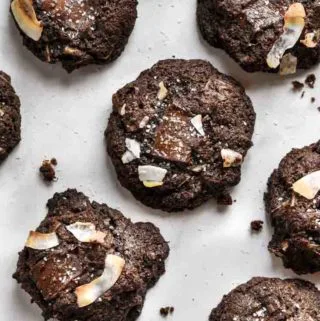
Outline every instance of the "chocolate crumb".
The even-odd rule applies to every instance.
[[[160,315],[163,317],[167,317],[168,315],[173,313],[174,311],[174,307],[164,307],[160,309]]]
[[[301,95],[301,98],[303,98],[305,94],[305,91],[303,91]]]
[[[305,84],[309,86],[309,88],[314,88],[314,85],[316,80],[316,76],[314,74],[310,74],[310,76],[309,74],[305,80]]]
[[[56,158],[52,158],[51,161],[50,161],[53,166],[57,166],[58,163]]]
[[[316,108],[318,109],[319,113],[320,111],[320,106]]]
[[[252,221],[250,225],[251,225],[251,230],[256,232],[260,232],[262,230],[264,222],[260,220],[256,220]]]
[[[42,163],[41,168],[40,166],[39,170],[44,180],[47,181],[52,182],[55,178],[56,180],[55,171],[52,165],[51,161],[47,160],[44,160]]]
[[[314,98],[316,97],[312,97],[311,99],[311,103],[314,103],[316,99]]]
[[[293,88],[291,89],[294,91],[300,91],[304,88],[304,84],[298,81],[292,81]]]
[[[233,204],[233,201],[231,196],[229,195],[231,194],[222,194],[217,197],[217,203],[220,205],[228,206]]]

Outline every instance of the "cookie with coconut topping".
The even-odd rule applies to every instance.
[[[221,302],[211,313],[208,321],[278,321],[282,320],[299,321],[315,321],[320,319],[320,293],[316,287],[311,283],[307,281],[296,279],[289,279],[283,280],[276,278],[271,278],[255,277],[245,284],[241,284],[224,297]]]
[[[244,69],[249,72],[263,71],[268,72],[279,72],[284,75],[296,73],[296,69],[307,69],[320,62],[320,5],[318,1],[268,0],[243,1],[227,0],[198,0],[197,17],[200,30],[204,38],[213,46],[224,50]]]
[[[265,196],[267,212],[271,219],[272,224],[274,228],[274,234],[269,245],[269,250],[283,260],[285,267],[293,269],[297,273],[311,273],[320,271],[320,259],[319,255],[320,247],[320,141],[309,146],[298,149],[294,149],[285,156],[280,163],[279,167],[274,171],[269,179],[268,186],[268,190]]]
[[[23,37],[24,45],[35,55],[44,62],[53,63],[61,62],[63,67],[69,72],[89,64],[106,64],[117,58],[122,52],[134,27],[137,15],[137,0],[119,0],[115,1],[109,0],[104,1],[98,0],[57,0],[53,1],[47,0],[42,1],[28,0],[11,0],[11,13]]]
[[[169,253],[169,247],[156,227],[150,223],[133,223],[122,215],[119,211],[111,209],[107,205],[89,201],[85,195],[74,190],[68,190],[63,193],[55,194],[53,198],[48,201],[48,214],[36,231],[30,232],[24,248],[20,253],[16,271],[14,277],[21,285],[24,290],[30,294],[33,302],[37,303],[42,310],[45,320],[52,318],[57,320],[100,321],[104,320],[113,321],[133,321],[138,317],[142,309],[147,290],[156,283],[165,270],[165,261]]]
[[[255,121],[255,114],[250,100],[246,95],[242,86],[232,78],[220,73],[208,62],[200,60],[163,60],[154,65],[151,69],[142,72],[136,80],[126,85],[113,96],[113,109],[105,134],[107,142],[107,149],[116,170],[120,183],[132,192],[135,198],[148,206],[171,212],[194,208],[211,198],[229,198],[229,188],[239,183],[241,174],[241,163],[252,144],[251,140]]]
[[[9,76],[0,70],[0,163],[4,160],[16,145],[20,142],[21,136],[21,123],[20,106],[20,102],[19,98],[16,94],[11,84],[11,80]]]

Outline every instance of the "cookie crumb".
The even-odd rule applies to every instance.
[[[173,307],[164,307],[159,309],[161,310],[159,311],[161,316],[163,317],[167,317],[169,314],[173,314],[175,308]]]
[[[305,91],[303,91],[301,95],[301,99],[304,97],[305,93]]]
[[[320,106],[316,108],[318,109],[319,113],[320,111]]]
[[[222,194],[217,197],[217,201],[218,205],[220,205],[229,206],[233,204],[233,201],[231,196],[229,195],[231,194]]]
[[[48,160],[44,160],[42,163],[41,168],[40,166],[39,170],[44,180],[50,182],[56,179],[55,172],[55,170],[52,165],[56,162],[53,162]],[[57,162],[56,163],[57,165]]]
[[[56,158],[52,158],[50,162],[53,166],[57,166],[58,164],[57,159]]]
[[[260,220],[255,220],[251,222],[250,227],[251,225],[251,230],[256,232],[260,232],[262,230],[264,222]]]
[[[292,81],[293,88],[291,89],[296,92],[296,91],[300,91],[304,88],[304,84],[298,81]]]
[[[316,97],[312,97],[311,99],[311,103],[314,103],[316,99],[314,98]]]
[[[310,74],[310,76],[309,74],[305,80],[305,84],[308,85],[309,88],[314,88],[315,83],[316,79],[316,76],[314,74]]]

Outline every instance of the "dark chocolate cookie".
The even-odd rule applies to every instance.
[[[62,62],[63,67],[69,72],[89,64],[106,64],[117,58],[122,52],[134,27],[137,16],[137,0],[57,0],[53,1],[47,0],[42,1],[30,0],[11,0],[11,11],[23,37],[24,45],[40,59],[45,62],[52,63]]]
[[[177,211],[196,207],[215,196],[220,202],[229,204],[232,200],[228,192],[229,188],[239,183],[241,174],[241,163],[252,144],[251,140],[255,121],[255,114],[253,107],[242,86],[231,77],[221,74],[208,62],[200,60],[165,60],[159,62],[150,69],[143,72],[138,78],[121,89],[113,96],[113,109],[106,132],[107,149],[116,170],[120,183],[132,192],[135,197],[148,206],[168,211]]]
[[[15,146],[20,142],[21,136],[21,124],[20,105],[20,101],[13,88],[11,84],[11,80],[9,76],[0,70],[0,163],[4,160]]]
[[[222,301],[211,313],[209,320],[212,321],[283,321],[316,321],[320,320],[320,293],[312,283],[297,279],[289,279],[283,280],[276,278],[271,278],[255,277],[248,282],[237,287],[224,297]]]
[[[68,190],[63,193],[55,194],[53,198],[48,201],[48,214],[37,229],[37,232],[31,232],[24,248],[20,253],[16,272],[13,276],[31,296],[33,301],[37,303],[42,310],[45,319],[52,318],[65,321],[134,321],[138,316],[142,309],[147,290],[156,283],[165,270],[165,261],[169,253],[169,247],[156,227],[150,223],[133,223],[118,211],[110,208],[106,204],[91,203],[85,195],[74,190]]]
[[[268,190],[265,196],[266,208],[268,214],[274,227],[274,234],[269,246],[269,250],[283,259],[285,267],[293,269],[297,273],[312,273],[320,270],[320,159],[320,140],[319,142],[300,149],[294,149],[284,157],[280,163],[279,168],[274,171],[269,179],[268,186]]]
[[[200,30],[204,38],[213,46],[224,49],[242,68],[249,72],[262,71],[273,72],[278,71],[278,58],[280,58],[283,74],[294,73],[296,68],[304,69],[309,68],[320,61],[320,2],[311,0],[302,1],[286,0],[245,0],[241,1],[235,0],[198,0],[197,17]],[[277,64],[267,63],[268,56],[272,49],[277,49],[273,51],[277,56]],[[292,3],[298,3],[291,7]]]

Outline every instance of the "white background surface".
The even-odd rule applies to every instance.
[[[272,231],[268,222],[261,234],[251,235],[248,224],[254,219],[265,219],[263,199],[267,178],[283,156],[293,147],[301,147],[320,139],[320,114],[316,107],[320,106],[319,81],[316,85],[317,89],[306,91],[305,99],[300,99],[300,94],[291,92],[291,81],[295,79],[304,80],[309,71],[284,79],[276,75],[248,74],[243,71],[222,51],[211,48],[203,42],[198,32],[195,19],[196,0],[141,0],[138,7],[139,15],[135,28],[124,54],[109,66],[101,67],[91,66],[69,75],[59,65],[53,66],[40,62],[22,46],[21,39],[8,13],[8,1],[2,0],[0,4],[0,69],[11,75],[14,86],[22,101],[22,141],[0,168],[0,282],[1,286],[0,299],[1,320],[16,321],[42,321],[40,310],[29,302],[29,298],[17,285],[11,276],[15,269],[17,253],[23,246],[29,230],[34,229],[46,214],[45,203],[56,192],[63,192],[67,187],[76,188],[95,200],[119,209],[134,221],[150,221],[159,226],[163,235],[170,243],[171,253],[167,263],[167,272],[148,294],[140,321],[152,321],[161,320],[158,311],[161,306],[173,305],[176,309],[171,319],[176,321],[195,320],[206,320],[211,310],[230,289],[254,276],[271,276],[288,277],[295,276],[292,272],[283,268],[279,260],[272,257],[266,249]],[[209,60],[221,71],[232,75],[243,83],[254,104],[257,116],[253,147],[250,151],[243,167],[242,183],[233,191],[233,197],[238,201],[224,212],[212,201],[193,211],[171,215],[150,209],[135,201],[131,194],[118,185],[113,168],[105,152],[103,134],[111,108],[111,96],[117,90],[160,59],[169,58],[173,55],[183,58],[200,58]],[[38,177],[38,168],[45,157],[56,157],[59,163],[57,169],[58,182],[48,186]],[[320,281],[320,274],[307,278],[315,282]],[[309,103],[312,95],[318,98],[315,104]],[[320,77],[319,67],[313,71]]]

